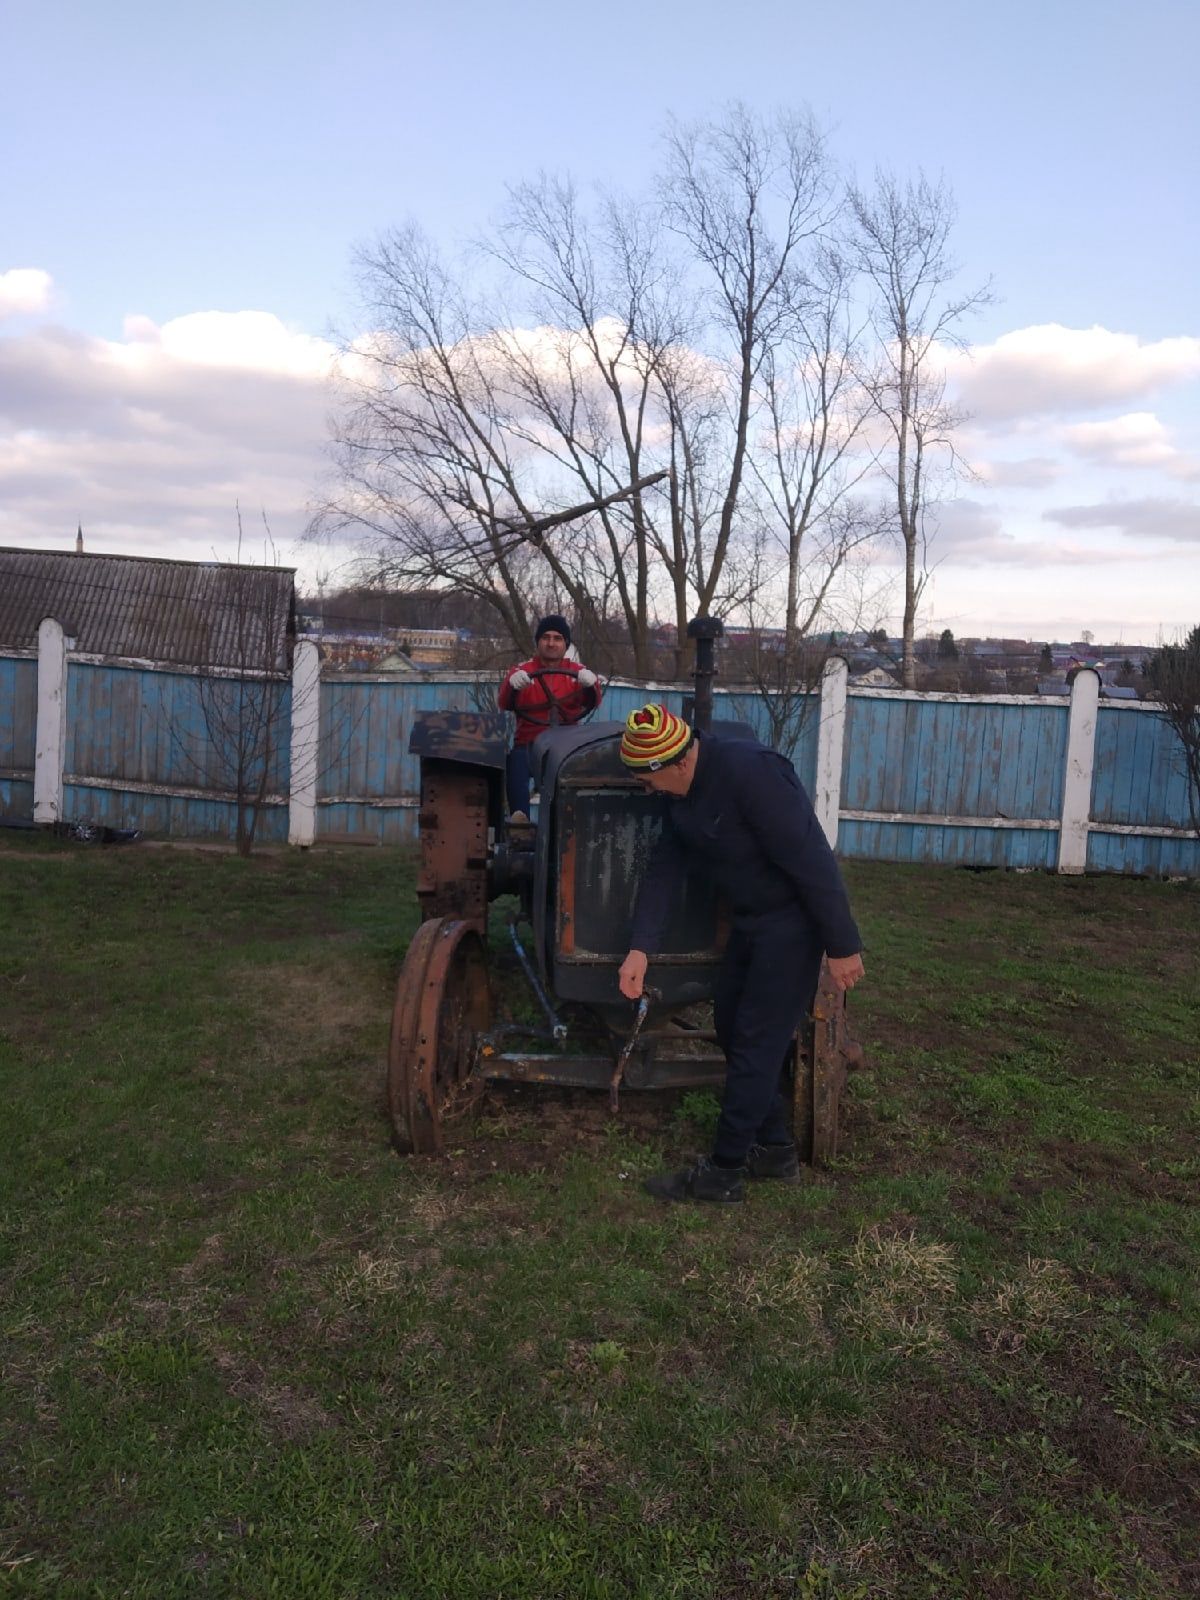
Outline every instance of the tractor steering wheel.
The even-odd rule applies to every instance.
[[[540,729],[564,725],[576,725],[588,719],[596,709],[595,704],[568,723],[564,713],[567,697],[556,694],[549,684],[542,681],[542,691],[546,698],[546,708],[549,713],[549,720],[545,722],[514,704],[513,713],[519,720],[535,725]],[[530,682],[565,675],[560,667],[539,669],[529,674]]]

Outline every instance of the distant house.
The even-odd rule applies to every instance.
[[[49,617],[60,623],[75,654],[148,663],[286,673],[291,668],[296,629],[294,569],[0,547],[0,651],[36,651],[40,622]]]
[[[898,679],[891,673],[880,666],[874,666],[849,678],[851,687],[861,687],[895,689],[899,687]]]
[[[375,670],[382,672],[392,672],[408,676],[421,675],[427,668],[403,651],[395,651],[382,656],[375,665]]]

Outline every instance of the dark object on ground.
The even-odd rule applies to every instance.
[[[670,1173],[657,1174],[645,1180],[643,1187],[647,1193],[657,1198],[675,1202],[691,1201],[721,1204],[741,1203],[745,1198],[745,1180],[750,1175],[747,1167],[728,1168],[718,1167],[707,1156],[700,1156],[693,1166]]]
[[[108,845],[135,843],[142,838],[141,830],[125,830],[95,823],[87,818],[74,821],[61,821],[49,825],[49,830],[54,836],[82,843]]]

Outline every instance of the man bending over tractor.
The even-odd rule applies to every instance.
[[[668,1200],[741,1202],[746,1178],[797,1181],[800,1167],[782,1091],[793,1033],[812,1006],[824,954],[834,981],[845,992],[864,976],[861,944],[839,868],[803,787],[785,758],[759,743],[698,732],[661,705],[649,704],[629,715],[620,746],[621,760],[645,788],[668,797],[663,832],[639,888],[627,955],[618,973],[621,994],[634,1001],[642,995],[649,960],[659,947],[673,900],[688,870],[705,875],[729,906],[733,926],[715,982],[714,1026],[728,1065],[713,1153],[687,1169],[646,1179],[649,1193]]]

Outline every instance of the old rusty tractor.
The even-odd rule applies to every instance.
[[[646,995],[637,1006],[620,995],[616,975],[626,950],[639,875],[662,823],[663,798],[642,791],[618,759],[622,723],[599,721],[547,728],[533,743],[533,768],[539,803],[536,822],[514,823],[503,814],[508,722],[504,715],[448,711],[421,714],[414,720],[409,749],[421,758],[418,894],[423,918],[399,975],[389,1046],[388,1099],[398,1149],[429,1154],[443,1150],[447,1125],[467,1110],[490,1080],[587,1088],[607,1092],[615,1112],[621,1085],[633,1091],[721,1085],[725,1068],[706,1006],[728,928],[709,886],[692,878],[674,913],[661,954],[652,959]],[[836,1153],[840,1101],[848,1070],[862,1054],[847,1030],[844,1000],[823,966],[815,1004],[793,1041],[795,1131],[802,1158],[817,1164]],[[534,1021],[498,1020],[487,948],[489,904],[504,895],[520,904],[507,918],[507,936],[523,977],[512,967],[510,982],[527,983]],[[726,737],[755,737],[744,724],[711,721],[714,640],[721,624],[699,618],[688,630],[697,641],[696,690],[690,710],[696,724]]]

